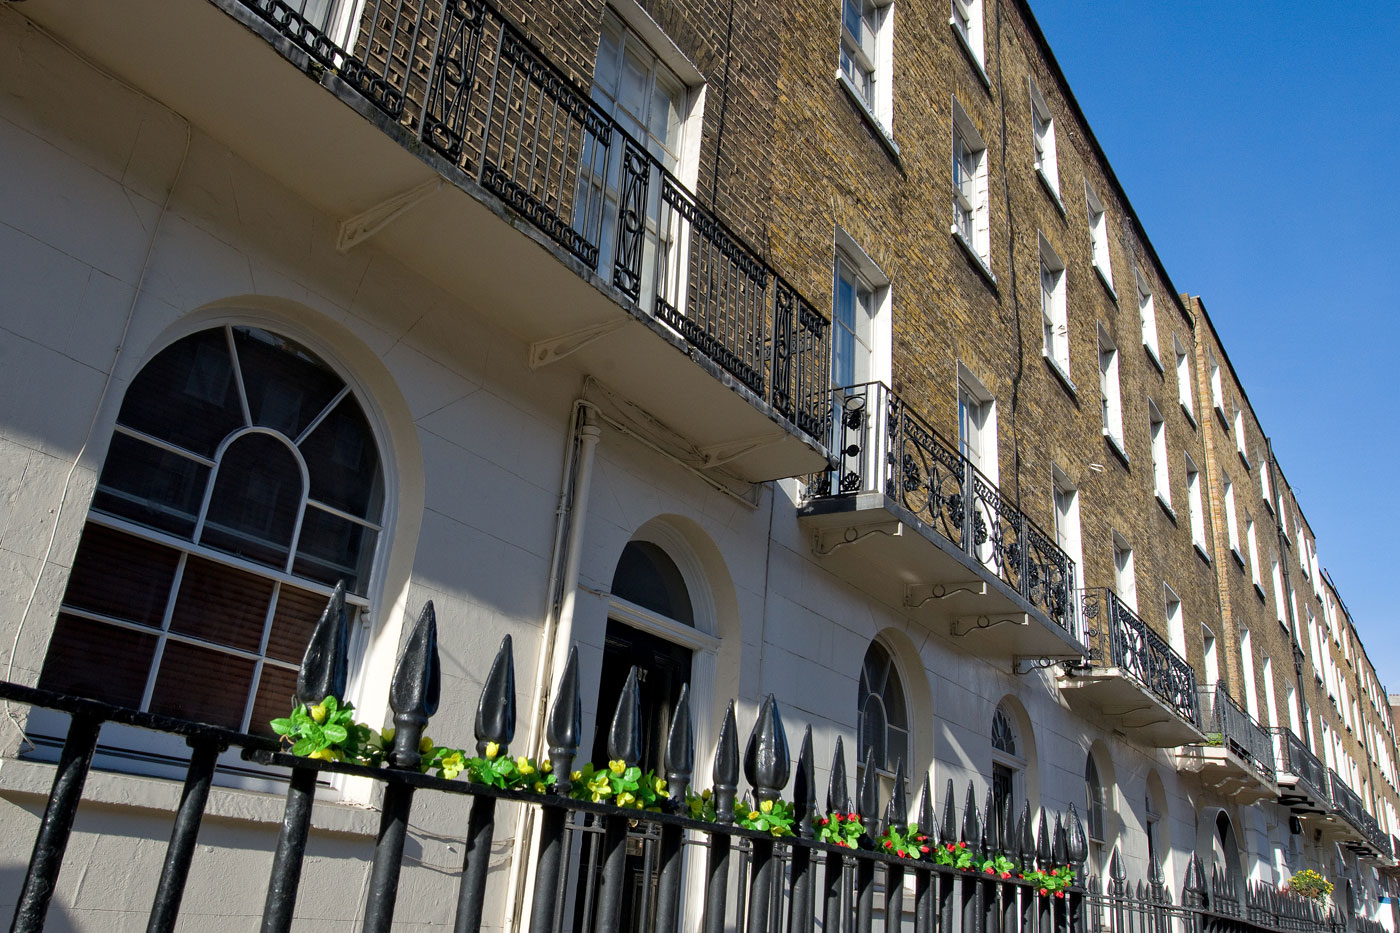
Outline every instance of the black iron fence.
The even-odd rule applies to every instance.
[[[1195,670],[1162,637],[1139,618],[1112,590],[1105,588],[1088,588],[1081,593],[1085,641],[1090,650],[1086,664],[1091,667],[1114,667],[1167,704],[1183,719],[1200,728],[1201,721]]]
[[[332,40],[326,14],[312,20],[286,0],[237,0],[379,109],[390,121],[501,199],[551,239],[755,393],[800,430],[819,440],[826,435],[829,337],[828,320],[711,211],[701,206],[658,156],[664,151],[631,135],[491,4],[481,0],[367,0],[351,51]]]
[[[1382,830],[1378,822],[1366,809],[1361,797],[1352,790],[1335,770],[1327,769],[1328,783],[1335,812],[1366,839],[1365,845],[1351,846],[1366,854],[1388,859],[1394,856],[1389,835]]]
[[[1202,688],[1199,693],[1203,709],[1203,730],[1213,743],[1218,743],[1244,760],[1270,785],[1276,782],[1276,763],[1272,739],[1266,731],[1242,708],[1231,698],[1223,683]]]
[[[995,483],[884,384],[870,383],[833,390],[830,403],[834,416],[829,448],[837,459],[835,469],[808,477],[809,497],[818,498],[877,490],[912,513],[924,526],[981,563],[986,570],[1020,594],[1048,619],[1082,642],[1082,627],[1078,612],[1075,564],[1051,537],[1003,495]]]
[[[366,777],[383,785],[381,817],[364,908],[364,930],[391,929],[414,797],[425,792],[457,795],[469,812],[454,929],[480,930],[487,887],[504,883],[509,871],[488,868],[498,800],[516,801],[539,810],[529,931],[617,930],[626,906],[634,929],[677,931],[686,916],[708,933],[741,927],[747,931],[867,931],[912,928],[918,933],[1083,933],[1089,929],[1215,931],[1370,930],[1364,925],[1259,887],[1244,890],[1217,876],[1208,887],[1199,861],[1190,858],[1180,907],[1171,905],[1154,860],[1148,886],[1129,891],[1116,850],[1107,889],[1073,883],[1084,868],[1088,842],[1076,811],[1033,819],[1027,803],[1014,821],[1010,802],[997,812],[990,791],[981,809],[971,782],[959,819],[950,780],[939,818],[925,777],[913,826],[910,822],[902,761],[882,807],[875,768],[864,770],[854,803],[848,795],[844,754],[837,740],[824,809],[818,809],[811,728],[793,765],[778,706],[771,696],[763,703],[741,757],[733,702],[724,718],[715,750],[709,815],[688,807],[694,752],[688,702],[684,689],[666,735],[662,805],[647,811],[571,797],[572,783],[587,779],[572,770],[582,728],[576,653],[572,652],[553,697],[546,731],[547,755],[557,782],[537,793],[421,774],[421,739],[438,705],[439,681],[435,618],[430,602],[419,617],[400,656],[389,692],[396,732],[385,750],[387,767],[375,767],[288,755],[268,740],[0,681],[0,698],[65,711],[73,717],[17,903],[12,932],[42,930],[103,722],[116,722],[183,736],[194,749],[151,910],[150,931],[175,928],[218,753],[236,745],[248,760],[290,769],[282,829],[272,857],[261,929],[270,933],[291,928],[319,778],[331,772]],[[337,590],[314,630],[297,681],[297,700],[309,704],[344,692],[349,658],[343,591]],[[508,755],[515,728],[513,659],[507,636],[485,682],[474,722],[478,755]],[[629,675],[607,736],[607,754],[625,767],[637,761],[642,739],[636,668]],[[737,824],[741,761],[749,820],[773,806],[792,809],[792,831],[782,836]],[[703,846],[705,890],[701,903],[685,904],[682,853],[687,837]],[[862,830],[850,846],[820,840],[818,826],[837,813],[860,819]],[[628,895],[628,859],[639,838],[646,853],[644,894]]]
[[[1273,730],[1276,744],[1278,770],[1280,774],[1291,774],[1298,779],[1293,792],[1303,794],[1324,807],[1331,807],[1332,801],[1327,768],[1288,727],[1281,727]]]

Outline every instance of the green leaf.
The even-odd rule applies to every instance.
[[[296,727],[290,718],[279,718],[271,720],[269,724],[273,731],[280,735],[290,735]]]
[[[290,751],[291,755],[304,756],[310,754],[316,747],[314,741],[308,737],[303,737],[293,745]]]
[[[326,710],[328,715],[336,712],[339,707],[338,700],[332,695],[328,695],[323,699],[322,704]]]
[[[336,744],[345,742],[348,736],[347,728],[341,725],[333,725],[329,724],[322,727],[323,737],[328,744]]]

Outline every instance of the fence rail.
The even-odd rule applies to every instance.
[[[1221,745],[1245,760],[1261,777],[1272,785],[1276,779],[1276,765],[1273,742],[1268,733],[1242,708],[1228,695],[1224,683],[1201,688],[1200,696],[1205,712],[1203,731],[1213,739],[1218,739]]]
[[[1381,829],[1378,822],[1366,809],[1361,797],[1352,790],[1335,770],[1327,769],[1328,781],[1332,802],[1337,813],[1366,839],[1366,845],[1372,853],[1387,859],[1392,858],[1394,854],[1389,835]]]
[[[649,147],[631,134],[592,99],[588,91],[555,66],[516,26],[486,0],[367,0],[352,49],[343,48],[330,38],[333,3],[320,18],[309,18],[286,0],[233,0],[246,7],[464,175],[480,183],[556,243],[760,397],[798,429],[819,440],[826,436],[829,327],[827,319],[710,210],[702,206]]]
[[[1112,590],[1105,588],[1089,588],[1081,592],[1085,639],[1090,651],[1087,662],[1088,666],[1113,666],[1151,692],[1175,710],[1179,717],[1200,728],[1201,718],[1195,672],[1167,641],[1145,623]]]
[[[1291,774],[1297,777],[1300,790],[1326,807],[1333,805],[1329,782],[1328,769],[1288,727],[1280,727],[1272,731],[1275,737],[1279,773]]]
[[[13,932],[42,930],[102,723],[117,722],[184,736],[194,748],[147,929],[168,932],[176,923],[217,756],[225,747],[241,746],[245,759],[290,769],[282,829],[272,857],[261,929],[273,933],[291,928],[319,776],[331,772],[365,777],[384,785],[381,819],[364,906],[364,930],[387,931],[392,926],[413,797],[424,792],[460,795],[470,808],[455,923],[458,932],[481,929],[486,890],[510,874],[488,868],[498,800],[516,801],[539,810],[534,889],[529,894],[531,932],[617,930],[623,914],[629,840],[647,837],[648,890],[633,926],[674,933],[684,917],[698,918],[705,933],[740,927],[747,931],[843,931],[902,930],[910,917],[916,933],[1086,933],[1092,921],[1114,931],[1229,931],[1364,930],[1371,928],[1261,887],[1244,888],[1217,874],[1209,886],[1194,854],[1188,864],[1180,908],[1169,903],[1154,859],[1150,886],[1129,894],[1116,849],[1106,891],[1075,884],[1053,893],[1034,871],[1083,871],[1088,842],[1076,810],[1034,820],[1027,803],[1015,820],[1008,800],[998,812],[991,792],[981,808],[971,782],[959,818],[950,779],[939,818],[925,777],[911,826],[902,761],[887,800],[881,801],[876,769],[865,769],[852,802],[841,739],[836,742],[824,809],[818,809],[811,729],[807,729],[794,767],[776,700],[770,695],[761,706],[741,759],[733,702],[726,713],[715,749],[713,820],[693,818],[684,803],[695,758],[687,692],[683,689],[665,741],[664,780],[669,797],[654,813],[569,797],[581,728],[577,653],[572,650],[549,711],[546,739],[556,785],[540,794],[420,774],[420,739],[438,704],[439,680],[435,615],[429,602],[407,638],[389,689],[395,731],[382,768],[288,755],[268,740],[0,681],[0,698],[68,712],[71,723],[16,907]],[[338,587],[314,629],[297,680],[297,700],[311,705],[344,692],[348,667],[348,631],[343,588]],[[508,754],[515,727],[513,654],[507,635],[484,683],[474,728],[478,754]],[[608,732],[607,754],[629,766],[638,762],[642,728],[637,668],[631,669]],[[795,833],[780,837],[735,825],[741,761],[753,808],[791,794]],[[681,852],[687,836],[704,846],[705,895],[701,904],[684,903]],[[815,839],[819,818],[837,812],[857,815],[865,827],[854,848]],[[914,832],[925,836],[911,859],[881,849],[872,838],[889,831]],[[976,856],[971,871],[929,860],[941,851]],[[999,855],[1012,861],[995,869],[979,862]],[[905,909],[906,878],[912,882],[912,910]],[[586,841],[588,872],[576,871]]]
[[[883,383],[868,383],[833,390],[829,407],[834,413],[829,448],[837,459],[835,469],[808,477],[809,496],[819,498],[878,490],[916,516],[924,526],[975,559],[1054,623],[1082,642],[1083,637],[1076,598],[1076,565],[1054,540],[1005,496],[996,484]]]

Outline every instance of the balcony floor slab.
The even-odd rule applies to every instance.
[[[1178,771],[1195,774],[1203,785],[1238,803],[1247,804],[1276,799],[1279,795],[1278,786],[1234,752],[1223,746],[1184,746],[1176,753]]]
[[[1059,677],[1059,686],[1068,705],[1082,715],[1098,716],[1136,744],[1152,748],[1167,748],[1206,741],[1206,736],[1192,723],[1183,717],[1168,703],[1117,667],[1096,667]]]

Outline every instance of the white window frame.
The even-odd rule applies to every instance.
[[[1264,686],[1265,712],[1265,724],[1276,731],[1280,726],[1280,720],[1277,703],[1277,693],[1273,675],[1272,660],[1267,653],[1262,653],[1262,659],[1261,674]]]
[[[862,309],[868,313],[868,321],[862,322],[857,317],[856,349],[866,361],[863,367],[857,359],[854,369],[854,385],[870,382],[890,383],[892,379],[892,343],[891,282],[865,250],[844,229],[837,227],[834,237],[831,376],[834,388],[845,388],[838,382],[835,328],[840,326],[836,309],[838,281],[844,271],[853,278],[859,289],[864,289],[870,296],[867,305],[857,300],[857,316]],[[863,323],[866,331],[864,335],[858,333]]]
[[[1210,353],[1208,357],[1208,365],[1212,405],[1223,420],[1226,416],[1223,392],[1223,382],[1220,364],[1214,354]]]
[[[1219,646],[1213,630],[1208,626],[1202,623],[1203,657],[1203,663],[1205,678],[1204,686],[1213,687],[1217,685],[1220,679],[1219,660]]]
[[[1251,580],[1254,586],[1262,596],[1263,592],[1259,558],[1256,526],[1254,520],[1247,515],[1245,521],[1246,532],[1245,536],[1249,554]]]
[[[1123,410],[1119,369],[1120,353],[1110,336],[1100,323],[1098,330],[1098,351],[1101,399],[1102,427],[1103,435],[1112,442],[1117,452],[1124,460],[1128,459],[1123,436]]]
[[[1188,494],[1188,507],[1193,544],[1201,554],[1209,559],[1207,548],[1204,518],[1204,507],[1200,471],[1187,451],[1185,455],[1185,472]]]
[[[1141,272],[1137,270],[1136,277],[1137,300],[1142,330],[1142,342],[1150,357],[1159,370],[1163,369],[1159,347],[1154,300],[1150,285]]]
[[[1114,292],[1106,208],[1087,178],[1085,184],[1086,205],[1090,234],[1091,258],[1093,265],[1110,292]]]
[[[1270,466],[1266,456],[1264,460],[1261,464],[1260,475],[1260,484],[1261,496],[1264,503],[1269,512],[1273,513],[1275,507],[1273,502],[1272,481],[1270,475]]]
[[[1242,667],[1241,674],[1246,710],[1253,721],[1259,723],[1259,707],[1255,661],[1251,634],[1248,629],[1241,629],[1239,646]]]
[[[874,0],[842,0],[837,78],[888,139],[892,133],[892,74],[894,4],[886,0],[882,3]],[[849,8],[858,8],[857,20],[862,34],[858,36],[850,29]]]
[[[1233,555],[1242,565],[1244,561],[1240,545],[1235,496],[1233,483],[1228,473],[1222,471],[1222,496],[1223,502],[1228,544]]]
[[[999,456],[997,422],[997,405],[994,397],[971,371],[960,362],[957,369],[957,387],[959,452],[994,483],[999,483]]]
[[[1193,373],[1190,352],[1177,336],[1173,333],[1173,346],[1176,359],[1176,370],[1179,404],[1191,423],[1196,425],[1196,417],[1194,409]]]
[[[1148,398],[1148,415],[1154,491],[1159,501],[1170,510],[1171,506],[1171,493],[1165,420],[1154,401]]]
[[[1085,587],[1082,532],[1079,491],[1068,475],[1057,466],[1052,466],[1052,508],[1055,522],[1054,531],[1057,545],[1074,561],[1077,575],[1077,589],[1081,590]]]
[[[1280,625],[1287,627],[1286,606],[1286,595],[1284,589],[1282,571],[1279,560],[1275,557],[1271,562],[1271,573],[1277,620]]]
[[[1067,272],[1064,263],[1042,233],[1038,238],[1039,246],[1039,267],[1043,341],[1042,354],[1056,369],[1061,377],[1072,387],[1073,383],[1070,374],[1070,351],[1068,330],[1066,284]]]
[[[953,220],[951,231],[981,263],[990,275],[990,236],[987,158],[987,144],[973,122],[955,98],[952,103],[952,150],[950,155],[953,178],[952,188]]]
[[[1135,571],[1135,559],[1133,549],[1121,535],[1115,531],[1112,534],[1112,554],[1114,573],[1114,589],[1117,596],[1136,614],[1138,610]]]
[[[1233,422],[1234,426],[1236,448],[1247,469],[1251,466],[1248,455],[1244,413],[1242,407],[1236,405]]]
[[[1034,79],[1028,76],[1034,160],[1033,166],[1058,202],[1060,196],[1054,115]]]
[[[1184,659],[1186,654],[1185,622],[1180,598],[1170,585],[1164,584],[1165,617],[1169,641],[1173,649]]]
[[[976,64],[981,76],[985,81],[984,30],[984,17],[983,0],[951,0],[951,10],[949,23],[961,43]]]

